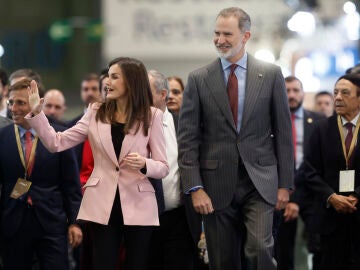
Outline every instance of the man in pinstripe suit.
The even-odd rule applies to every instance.
[[[291,123],[284,81],[279,67],[257,61],[245,51],[245,45],[250,37],[250,18],[246,12],[239,8],[228,8],[221,11],[217,17],[214,34],[214,43],[221,57],[207,66],[190,73],[184,94],[183,103],[180,113],[178,138],[179,144],[179,163],[182,182],[184,192],[190,194],[195,210],[204,216],[205,228],[211,270],[222,270],[241,269],[242,266],[249,270],[257,269],[270,270],[276,269],[276,263],[273,257],[273,247],[272,228],[274,208],[282,209],[288,201],[289,191],[293,186],[293,170],[294,166]],[[227,85],[231,75],[234,81],[234,72],[237,89],[237,114],[233,113],[227,94]],[[230,72],[230,67],[234,64],[238,65]]]

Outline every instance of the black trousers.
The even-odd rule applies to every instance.
[[[297,219],[285,222],[282,216],[285,211],[276,211],[278,215],[281,215],[280,219],[281,221],[277,232],[277,236],[275,242],[275,258],[278,264],[277,269],[280,270],[294,270],[295,246],[296,235],[297,229]]]
[[[278,270],[295,270],[295,250],[297,229],[298,219],[292,220],[285,223],[283,215],[285,210],[280,211],[274,211],[274,224],[273,231],[277,232],[274,237],[275,241],[275,252],[274,256],[278,264]],[[305,234],[308,251],[313,254],[313,270],[319,270],[320,264],[321,255],[319,239],[319,234],[314,232],[312,224],[308,221],[313,217],[304,215],[300,212],[300,216],[297,218],[301,218],[304,222],[305,228]]]
[[[124,225],[120,202],[119,192],[117,190],[108,226],[91,222],[87,223],[87,227],[91,235],[92,243],[92,269],[97,270],[115,270],[119,257],[121,244],[123,243],[126,251],[124,266],[122,269],[129,270],[147,270],[148,256],[150,241],[154,226],[128,226]]]
[[[320,241],[321,247],[321,263],[320,270],[337,270],[341,269],[352,270],[356,270],[360,269],[360,225],[355,214],[341,214],[341,221],[340,218],[337,222],[337,227],[335,231],[328,235],[321,235]]]
[[[42,227],[37,218],[34,208],[31,207],[26,209],[22,222],[22,224],[17,233],[12,238],[7,238],[5,234],[3,237],[4,244],[3,255],[4,269],[15,270],[15,269],[28,270],[32,269],[35,255],[38,260],[40,269],[63,270],[68,268],[67,233],[65,229],[63,233],[57,234],[53,234],[45,232]]]
[[[152,238],[151,243],[149,261],[150,259],[149,270],[193,270],[194,268],[195,257],[197,256],[195,245],[190,232],[186,217],[184,205],[177,208],[165,212],[160,217],[160,227],[155,228]]]

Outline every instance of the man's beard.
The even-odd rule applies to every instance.
[[[302,106],[303,101],[300,101],[297,106],[292,108],[290,106],[289,109],[290,107],[290,112],[294,113],[295,112]]]

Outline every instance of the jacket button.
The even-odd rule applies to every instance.
[[[119,167],[116,167],[116,171],[119,171]]]

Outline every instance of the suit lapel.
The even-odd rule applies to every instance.
[[[226,119],[236,132],[236,128],[234,123],[229,101],[224,80],[224,76],[220,59],[218,59],[208,66],[208,74],[205,80],[207,87],[210,91],[213,96],[216,103],[224,115]]]
[[[141,124],[137,133],[134,132],[136,132],[135,128],[131,128],[129,131],[129,133],[125,135],[122,145],[120,154],[119,158],[119,162],[129,153],[132,148],[132,147],[134,144],[139,138],[137,137],[141,136],[142,132],[142,126]]]
[[[306,110],[304,110],[304,120],[303,118],[304,124],[303,122],[304,130],[304,145],[306,145],[309,140],[310,134],[311,134],[314,122],[314,119],[312,118],[310,113]]]
[[[247,74],[245,90],[245,97],[243,110],[241,131],[246,124],[249,119],[255,106],[256,101],[262,87],[263,82],[266,75],[262,66],[253,62],[256,60],[250,55],[248,53],[247,68]]]
[[[111,132],[111,125],[106,123],[100,122],[102,121],[97,121],[97,124],[99,137],[105,151],[111,160],[116,164],[118,164],[117,158],[115,153],[114,148],[112,141]]]

